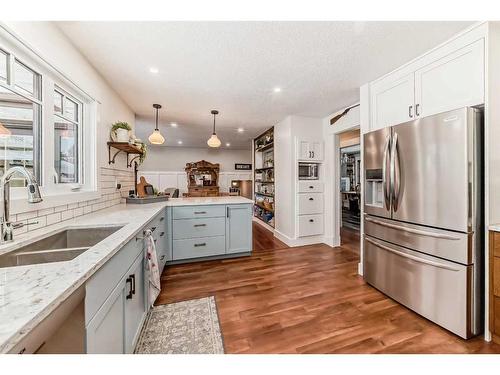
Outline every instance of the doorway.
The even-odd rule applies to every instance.
[[[339,169],[340,175],[339,184],[340,216],[341,214],[340,227],[341,242],[345,242],[346,239],[355,238],[359,238],[361,219],[361,156],[360,133],[359,129],[344,132],[339,134]]]

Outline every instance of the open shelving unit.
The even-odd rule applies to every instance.
[[[274,127],[272,127],[254,139],[253,143],[254,157],[254,217],[260,220],[274,229],[274,209],[275,205],[274,194],[275,190],[274,167]]]

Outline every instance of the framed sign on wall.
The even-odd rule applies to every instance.
[[[235,166],[235,170],[252,170],[252,164],[238,163],[236,163]]]

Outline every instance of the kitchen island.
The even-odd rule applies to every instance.
[[[76,311],[82,320],[83,342],[75,344],[76,352],[101,352],[99,344],[99,332],[90,330],[93,326],[106,327],[107,308],[114,307],[109,300],[117,293],[128,293],[126,280],[130,272],[141,276],[143,256],[142,238],[145,229],[153,230],[160,259],[163,254],[162,266],[168,262],[179,262],[222,257],[231,257],[251,254],[251,200],[239,197],[214,197],[210,198],[174,198],[165,202],[140,205],[130,205],[122,204],[20,235],[11,243],[0,247],[0,255],[12,252],[65,230],[78,228],[119,227],[116,231],[71,260],[0,268],[0,353],[36,352],[46,340],[46,336],[58,327],[46,323],[54,316],[58,316],[56,323],[64,324],[61,316],[66,311],[68,315]],[[122,344],[119,337],[112,342],[119,343],[117,347],[107,347],[106,352],[131,352],[148,308],[142,301],[143,310],[135,319],[131,332],[119,332],[112,329],[101,333],[107,337],[112,333],[123,339]],[[121,312],[115,309],[109,323],[119,322]],[[126,300],[120,308],[126,314],[127,304],[135,303],[136,299]],[[71,309],[64,306],[71,301]],[[141,283],[136,279],[136,284],[140,287]],[[97,318],[100,324],[95,324]]]

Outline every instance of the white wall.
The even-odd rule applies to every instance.
[[[234,166],[235,163],[243,163],[252,164],[252,159],[251,150],[237,150],[223,147],[216,149],[207,147],[201,148],[178,147],[158,146],[148,145],[147,156],[143,164],[139,166],[139,170],[144,171],[176,171],[174,172],[184,171],[186,163],[195,162],[201,160],[205,160],[212,163],[220,163],[221,172],[230,172],[235,171]]]
[[[297,195],[298,163],[296,158],[295,143],[295,138],[319,140],[322,139],[322,120],[319,118],[315,118],[299,116],[288,116],[274,127],[275,167],[275,234],[289,245],[297,243],[296,222],[298,210],[297,203]],[[323,180],[324,174],[320,168],[320,180]]]
[[[99,102],[97,113],[97,165],[98,187],[101,192],[101,168],[108,168],[108,152],[106,142],[108,141],[111,124],[117,121],[127,121],[134,127],[135,115],[129,107],[71,43],[61,31],[52,22],[3,22],[3,26],[30,47],[36,54],[40,56],[56,69],[61,72],[89,95]],[[61,202],[55,199],[46,199],[42,204],[32,205],[27,205],[22,202],[13,202],[12,209],[13,213],[30,211],[45,210],[55,206],[60,206]],[[126,175],[132,171],[126,167],[124,156],[119,156],[116,161],[110,168],[123,171]],[[77,193],[70,197],[72,204],[88,200],[88,195]],[[94,194],[93,204],[100,204],[101,194]]]
[[[323,119],[323,134],[325,146],[324,174],[325,178],[325,191],[324,195],[325,207],[325,215],[324,219],[325,223],[325,242],[331,246],[340,246],[339,228],[341,219],[338,199],[338,193],[339,187],[336,183],[340,176],[339,165],[340,161],[336,151],[339,146],[336,135],[346,131],[360,126],[360,107],[354,107],[346,115],[337,121],[334,125],[330,125],[330,119],[336,115],[343,112],[343,109],[329,115]]]

